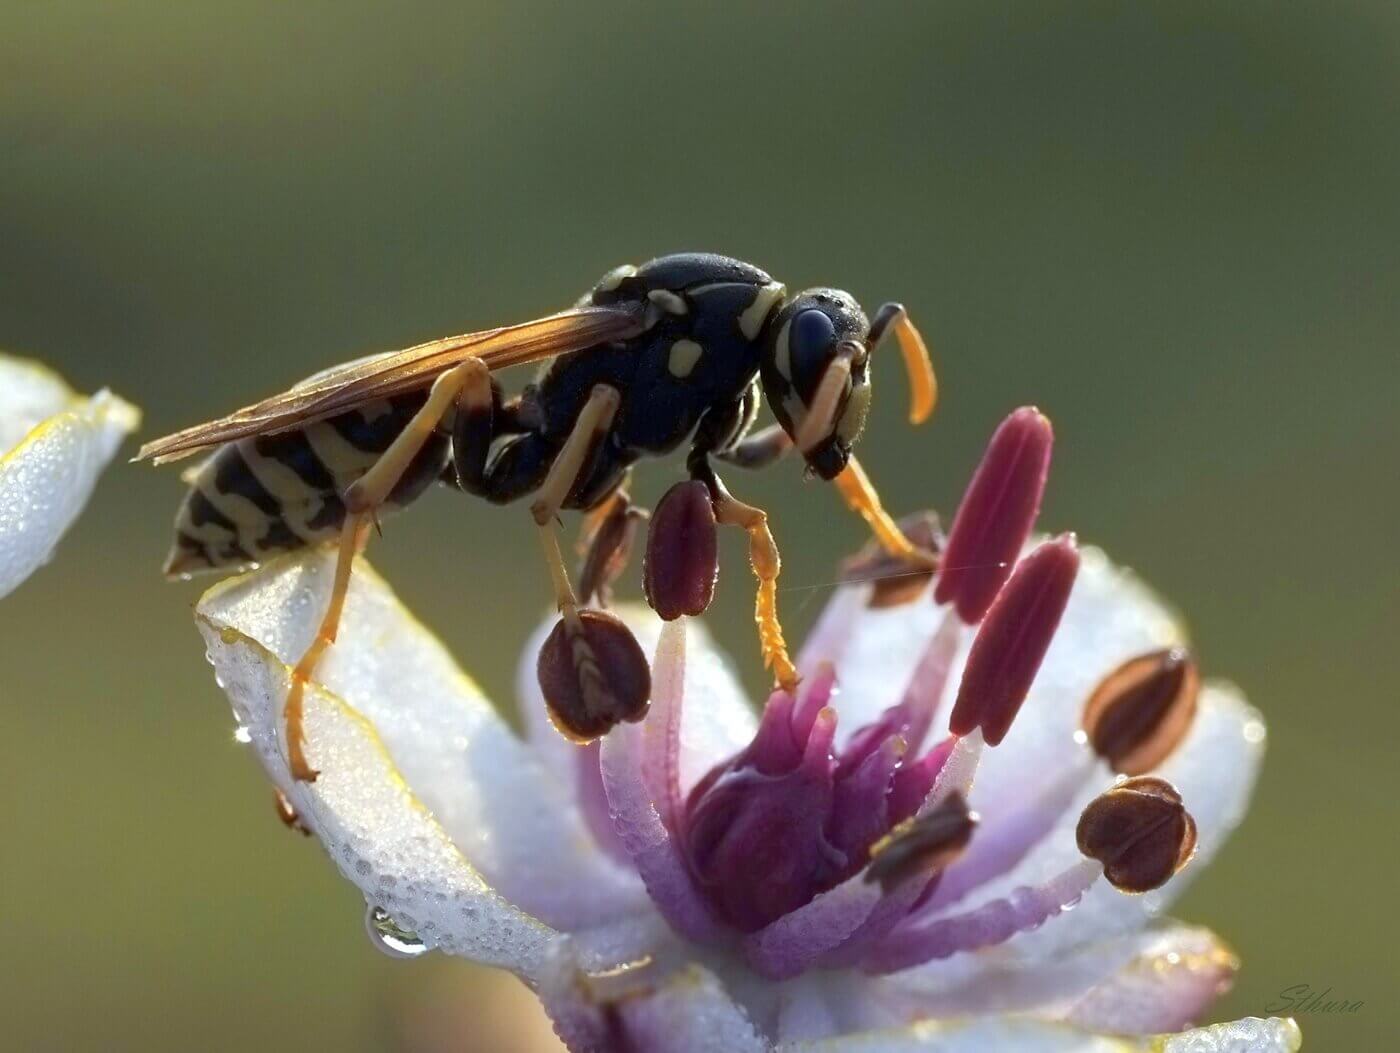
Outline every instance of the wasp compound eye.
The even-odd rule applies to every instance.
[[[1120,665],[1100,683],[1086,703],[1082,727],[1095,752],[1120,774],[1141,775],[1159,765],[1174,750],[1190,728],[1196,711],[1200,678],[1193,658],[1185,649],[1175,648],[1143,654]]]
[[[709,488],[704,482],[692,480],[678,483],[669,490],[657,506],[649,527],[644,567],[644,591],[649,604],[663,620],[670,621],[685,615],[700,615],[707,609],[713,597],[718,571],[717,526]]]
[[[1079,851],[1103,864],[1105,877],[1115,888],[1128,893],[1142,893],[1160,887],[1188,862],[1196,846],[1196,826],[1173,785],[1155,776],[1130,778],[1103,793],[1088,805],[1080,817],[1076,833]]]
[[[798,385],[798,390],[810,398],[826,367],[835,337],[835,325],[826,312],[814,307],[799,312],[793,319],[789,336],[794,382]]]
[[[564,736],[583,743],[597,738],[621,722],[635,722],[644,718],[650,705],[650,672],[646,657],[632,633],[620,619],[608,613],[587,609],[577,612],[577,620],[562,617],[544,642],[537,663],[537,677],[552,720]]]

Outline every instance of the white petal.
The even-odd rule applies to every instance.
[[[1219,1024],[1180,1034],[1165,1037],[1160,1046],[1161,1053],[1293,1053],[1301,1047],[1302,1039],[1298,1025],[1291,1019],[1269,1018],[1245,1018],[1237,1021]]]
[[[649,996],[625,1001],[619,1004],[630,1048],[657,1053],[766,1053],[769,1047],[739,1006],[730,998],[714,975],[696,964],[670,978]]]
[[[1125,1053],[1145,1048],[1128,1040],[1092,1035],[1064,1025],[1017,1018],[985,1018],[973,1020],[930,1021],[895,1030],[869,1032],[821,1041],[784,1043],[777,1048],[781,1053],[938,1053]]]
[[[49,558],[53,549],[88,501],[101,469],[108,463],[125,436],[139,425],[140,414],[135,408],[104,390],[89,399],[76,396],[56,377],[34,364],[0,355],[0,598],[7,594]]]
[[[1017,1018],[989,1018],[980,1020],[920,1023],[898,1031],[874,1032],[817,1042],[784,1044],[777,1048],[783,1053],[982,1053],[994,1050],[998,1053],[1292,1053],[1301,1046],[1301,1034],[1292,1020],[1250,1018],[1175,1035],[1134,1038],[1095,1035],[1066,1026]]]
[[[969,803],[984,816],[994,816],[1026,792],[1027,777],[1048,781],[1061,768],[1073,762],[1075,751],[1073,741],[1085,702],[1101,678],[1129,657],[1182,642],[1182,633],[1168,610],[1130,571],[1113,566],[1101,550],[1086,547],[1081,553],[1081,566],[1065,614],[1029,694],[1005,740],[985,756]]]
[[[1208,928],[1174,925],[1165,929],[1142,933],[1135,939],[1139,944],[1135,957],[1108,979],[1077,1000],[1065,1018],[1084,1029],[1120,1033],[1172,1032],[1184,1029],[1202,1018],[1205,1011],[1230,985],[1239,967],[1238,959]]]
[[[640,883],[603,857],[580,823],[565,786],[552,779],[529,748],[516,738],[439,642],[397,600],[389,588],[364,561],[358,561],[338,640],[317,668],[318,680],[371,726],[393,766],[466,860],[508,899],[555,926],[574,927],[619,917],[646,903]],[[288,664],[295,662],[311,638],[324,609],[335,557],[320,551],[296,561],[282,561],[209,590],[197,609],[207,638],[218,640],[222,628],[230,626]],[[308,738],[310,762],[326,774],[334,764],[313,729]],[[281,710],[279,687],[254,714],[264,723]],[[282,777],[281,753],[264,758],[275,763],[275,777]]]
[[[920,593],[916,599],[895,607],[871,609],[865,606],[871,586],[858,584],[839,587],[802,650],[798,661],[800,671],[807,676],[819,661],[832,661],[836,666],[839,690],[832,702],[838,714],[837,749],[843,748],[850,735],[899,701],[909,680],[948,611],[933,604],[930,589]],[[948,684],[956,688],[972,633],[965,635]],[[946,724],[948,703],[946,697],[934,724],[934,739]]]
[[[1086,941],[1099,940],[1134,931],[1161,914],[1205,867],[1243,816],[1262,760],[1264,727],[1261,719],[1232,686],[1210,681],[1202,690],[1198,714],[1189,735],[1156,774],[1175,784],[1198,826],[1197,854],[1185,869],[1159,890],[1140,896],[1124,895],[1102,880],[1089,890],[1074,910],[1046,924],[1042,929],[1015,937],[1008,945],[1018,953],[1049,958]],[[1072,864],[1078,857],[1075,834],[1080,808],[1071,807],[1028,857],[1006,874],[972,891],[953,909],[960,910],[1023,885],[1033,885]],[[1092,796],[1096,788],[1088,787],[1085,795]]]
[[[688,790],[711,768],[749,743],[758,725],[755,713],[729,659],[717,646],[701,619],[693,618],[687,622],[686,662],[681,739],[680,775],[683,790]],[[533,634],[525,646],[517,672],[517,690],[531,744],[553,763],[564,762],[572,748],[549,722],[536,674],[536,660],[541,646],[558,618],[550,615]],[[645,654],[654,656],[663,624],[653,611],[641,604],[623,604],[611,610],[631,628]]]
[[[200,621],[216,671],[262,764],[345,876],[361,888],[368,902],[385,909],[399,926],[415,932],[426,945],[535,977],[554,933],[501,898],[466,861],[439,824],[405,784],[373,726],[339,698],[315,684],[306,692],[306,727],[321,775],[313,785],[291,783],[279,744],[280,710],[290,679],[288,666],[256,641],[216,621]]]
[[[1106,984],[1158,946],[1173,944],[1179,933],[1205,931],[1173,926],[1151,933],[1137,932],[1075,947],[1049,960],[1022,954],[1014,944],[958,956],[929,966],[881,977],[871,996],[905,1019],[915,1015],[946,1017],[1034,1012],[1038,1016],[1057,1019],[1070,1011],[1086,994]]]

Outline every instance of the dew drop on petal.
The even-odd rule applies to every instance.
[[[399,927],[387,913],[377,906],[371,905],[367,909],[365,920],[366,930],[372,944],[379,951],[392,958],[401,959],[409,959],[416,958],[427,952],[428,948],[415,933]]]
[[[252,742],[252,731],[247,725],[238,725],[235,730],[233,736],[235,742],[246,745]]]

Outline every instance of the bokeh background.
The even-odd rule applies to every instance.
[[[1220,1016],[1260,1013],[1282,988],[1302,983],[1366,1005],[1357,1014],[1302,1019],[1312,1049],[1381,1050],[1395,1033],[1397,656],[1400,271],[1400,7],[1382,2],[790,4],[183,3],[0,0],[0,347],[41,356],[86,390],[108,385],[146,408],[146,437],[226,411],[339,359],[436,335],[543,314],[570,301],[612,265],[678,249],[711,249],[750,258],[794,287],[830,283],[908,304],[934,345],[945,392],[940,415],[917,435],[904,425],[904,384],[887,362],[863,458],[895,510],[953,505],[991,427],[1011,407],[1035,401],[1056,420],[1059,442],[1044,524],[1076,531],[1138,569],[1187,613],[1206,669],[1239,680],[1269,717],[1271,751],[1250,819],[1178,911],[1227,935],[1246,965]],[[547,1050],[546,1031],[511,981],[439,959],[391,963],[368,946],[358,897],[315,848],[279,826],[254,761],[237,747],[189,616],[198,585],[164,585],[158,574],[180,488],[175,472],[117,465],[56,560],[0,606],[0,1044],[15,1050]],[[372,557],[492,693],[510,706],[514,648],[545,608],[546,580],[522,509],[498,510],[441,493],[392,523]],[[789,465],[736,484],[775,511],[791,630],[811,624],[838,559],[864,540],[832,496]],[[714,621],[759,691],[742,552],[730,547]],[[679,474],[673,463],[642,474],[651,498]]]

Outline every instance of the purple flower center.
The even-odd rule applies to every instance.
[[[917,760],[912,757],[927,736],[929,719],[901,703],[852,735],[844,749],[834,749],[837,715],[828,705],[835,678],[826,666],[795,696],[779,690],[769,698],[754,739],[744,750],[712,769],[690,792],[681,821],[681,841],[693,875],[719,917],[741,931],[754,932],[860,872],[869,862],[871,846],[916,812],[930,790],[948,751],[936,748]]]

